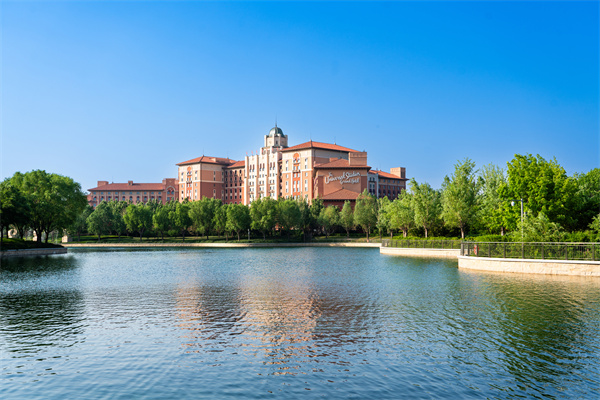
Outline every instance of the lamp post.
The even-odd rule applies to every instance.
[[[523,240],[523,198],[522,198],[518,200],[520,200],[521,208],[521,232],[522,242]],[[512,200],[511,202],[511,206],[514,206],[515,202],[515,200]]]

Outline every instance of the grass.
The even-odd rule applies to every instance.
[[[7,250],[38,249],[36,248],[60,248],[63,246],[50,243],[38,243],[33,241],[25,240],[14,238],[4,238],[1,245],[0,250],[4,251]]]

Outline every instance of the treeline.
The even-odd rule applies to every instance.
[[[264,240],[268,237],[280,236],[290,239],[291,235],[300,233],[305,241],[310,240],[314,233],[329,235],[337,229],[345,229],[347,236],[357,225],[364,226],[366,232],[372,230],[377,220],[377,205],[375,199],[367,194],[362,194],[353,211],[350,202],[346,202],[340,211],[336,206],[324,206],[322,199],[315,199],[310,205],[305,201],[298,200],[265,198],[256,200],[249,206],[241,204],[224,204],[221,200],[205,197],[198,201],[170,202],[163,205],[155,202],[132,204],[123,201],[101,202],[94,210],[89,206],[81,212],[76,221],[70,228],[70,232],[78,238],[86,232],[97,236],[99,241],[103,235],[115,235],[119,236],[136,233],[142,241],[144,236],[150,233],[164,240],[165,235],[173,237],[179,235],[184,242],[187,235],[205,236],[208,240],[210,235],[222,236],[227,240],[234,238],[239,241],[244,233],[251,229],[253,236],[260,235]]]
[[[506,170],[490,164],[477,171],[475,164],[469,158],[457,163],[452,175],[445,177],[441,189],[435,190],[428,184],[411,180],[408,191],[392,202],[380,198],[378,226],[383,229],[402,231],[404,235],[420,233],[427,237],[433,232],[446,236],[487,235],[499,235],[494,239],[536,241],[598,241],[600,232],[600,169],[596,168],[584,174],[567,175],[563,167],[554,160],[548,161],[538,155],[516,155],[507,165]]]
[[[339,231],[347,234],[358,228],[368,236],[376,231],[381,236],[401,233],[405,236],[479,237],[487,235],[489,240],[538,241],[598,241],[600,237],[600,168],[569,177],[556,160],[547,161],[540,156],[516,155],[504,169],[489,164],[478,170],[472,160],[466,159],[456,164],[452,175],[446,176],[440,189],[434,189],[427,183],[419,183],[413,179],[409,182],[408,190],[392,201],[387,198],[376,199],[366,191],[359,195],[353,209],[349,201],[340,209],[334,206],[325,207],[322,200],[314,199],[311,204],[301,200],[263,198],[252,202],[250,206],[238,204],[223,204],[220,200],[208,198],[193,202],[182,202],[134,204],[126,202],[102,202],[94,210],[89,206],[79,184],[66,177],[41,171],[18,173],[1,183],[0,221],[3,235],[6,227],[14,228],[22,238],[26,230],[33,228],[40,242],[43,232],[48,237],[50,232],[66,230],[75,237],[90,233],[100,238],[104,235],[138,235],[141,239],[145,236],[181,236],[183,241],[187,235],[209,236],[213,235],[240,240],[242,234],[251,229],[253,236],[290,238],[300,234],[306,242],[314,235],[330,235]]]

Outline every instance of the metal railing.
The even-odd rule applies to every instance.
[[[564,260],[600,261],[600,243],[560,243],[538,242],[463,242],[461,248],[461,255],[475,257],[502,258]]]
[[[461,240],[427,240],[403,239],[399,240],[383,239],[382,242],[382,247],[412,248],[435,249],[461,249]]]

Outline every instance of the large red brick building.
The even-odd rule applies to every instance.
[[[150,201],[155,201],[164,204],[169,201],[179,200],[179,186],[177,180],[172,178],[166,178],[160,183],[134,183],[132,180],[127,183],[110,183],[107,181],[98,181],[97,187],[88,190],[88,202],[92,207],[96,207],[101,201],[127,201],[134,204],[141,203],[146,203]]]
[[[256,199],[270,197],[274,199],[286,198],[311,200],[320,196],[326,204],[342,205],[347,200],[354,201],[363,190],[367,189],[377,197],[396,198],[406,185],[405,168],[393,168],[390,173],[371,170],[367,163],[367,153],[334,144],[311,141],[288,147],[288,138],[279,127],[275,126],[264,138],[264,145],[258,152],[240,161],[224,158],[204,156],[178,163],[179,200],[198,200],[205,196],[220,199],[225,203],[249,204]]]

